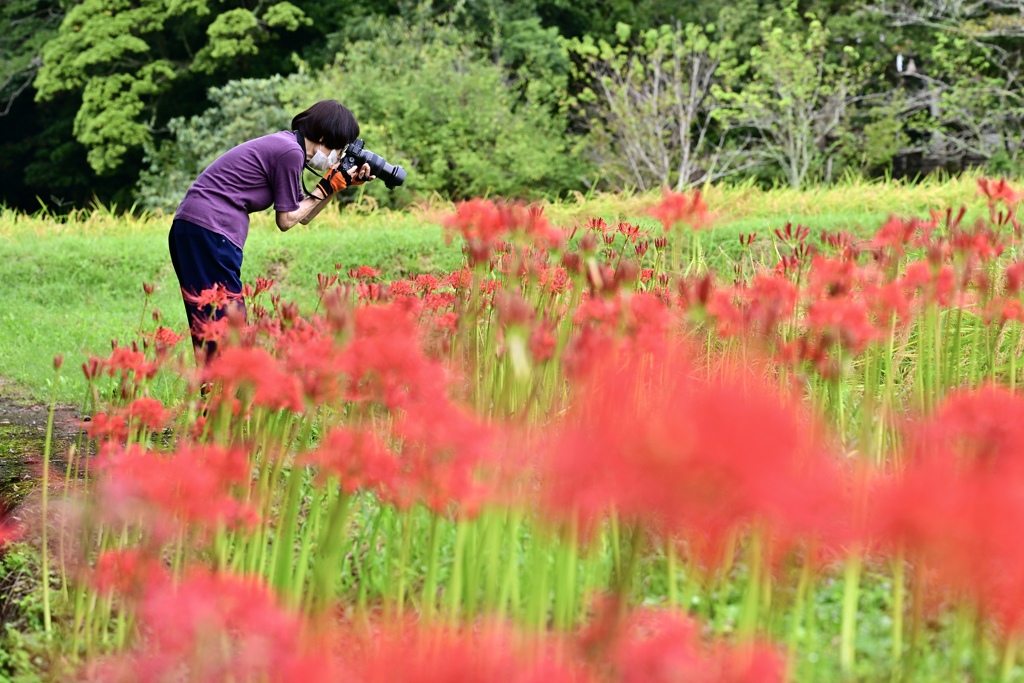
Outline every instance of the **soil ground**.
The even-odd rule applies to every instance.
[[[48,405],[30,400],[18,386],[0,377],[0,519],[21,502],[37,481],[43,460],[48,412]],[[55,410],[52,440],[50,454],[54,466],[64,463],[70,446],[77,440],[82,420],[80,408],[68,405],[58,405]]]

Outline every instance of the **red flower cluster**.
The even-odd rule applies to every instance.
[[[664,227],[665,231],[669,231],[675,224],[682,223],[689,225],[694,231],[707,227],[711,221],[707,206],[704,202],[700,191],[696,190],[691,195],[674,191],[664,188],[662,201],[649,210],[650,215],[660,221]]]
[[[135,445],[120,449],[110,444],[96,461],[101,477],[98,486],[98,501],[102,515],[119,522],[132,522],[142,518],[159,538],[165,538],[184,528],[194,526],[202,531],[215,528],[221,524],[231,525],[252,523],[255,519],[255,511],[236,494],[236,489],[248,485],[250,474],[248,454],[242,450],[210,445],[183,443],[175,452],[168,454],[147,451]]]
[[[187,680],[199,682],[244,681],[327,683],[342,680],[343,672],[330,650],[330,641],[312,631],[312,625],[280,605],[268,587],[254,580],[196,570],[178,584],[154,580],[148,581],[138,608],[142,640],[134,650],[91,666],[88,679],[100,682],[128,682],[145,681],[153,683]]]
[[[601,518],[614,510],[623,519],[687,538],[695,548],[717,549],[729,533],[753,523],[764,523],[777,534],[823,535],[833,530],[825,526],[843,520],[841,481],[820,439],[821,434],[802,410],[746,370],[705,381],[684,350],[665,345],[655,354],[639,353],[633,346],[620,345],[601,355],[575,387],[575,399],[566,421],[543,438],[543,503],[558,517],[580,515],[585,522]]]

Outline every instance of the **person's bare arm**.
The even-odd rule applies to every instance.
[[[277,224],[281,231],[286,231],[298,223],[305,225],[312,221],[322,210],[338,190],[335,190],[321,198],[314,195],[303,200],[298,210],[291,212],[277,212]],[[359,184],[375,179],[371,172],[368,164],[363,164],[358,170],[352,169],[345,171],[350,174],[350,179],[344,184],[342,189],[348,186]],[[321,181],[313,192],[325,192],[329,184]]]
[[[277,225],[282,232],[290,229],[300,222],[304,224],[308,223],[311,218],[320,212],[330,197],[321,200],[315,197],[307,197],[300,202],[298,209],[288,212],[276,211],[276,221]]]
[[[300,221],[301,224],[306,225],[310,223],[326,206],[331,198],[331,196],[330,196],[318,201],[317,205],[304,217]]]

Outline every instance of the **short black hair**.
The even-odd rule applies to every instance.
[[[321,142],[330,149],[342,149],[359,137],[359,125],[351,111],[336,100],[322,100],[295,116],[292,121],[292,129],[298,131],[304,138],[316,142]]]

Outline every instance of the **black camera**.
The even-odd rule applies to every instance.
[[[338,167],[348,175],[351,168],[368,164],[372,174],[378,179],[382,180],[389,189],[402,185],[406,177],[406,172],[402,167],[389,164],[385,159],[369,150],[363,148],[364,143],[363,139],[356,139],[348,147]]]

